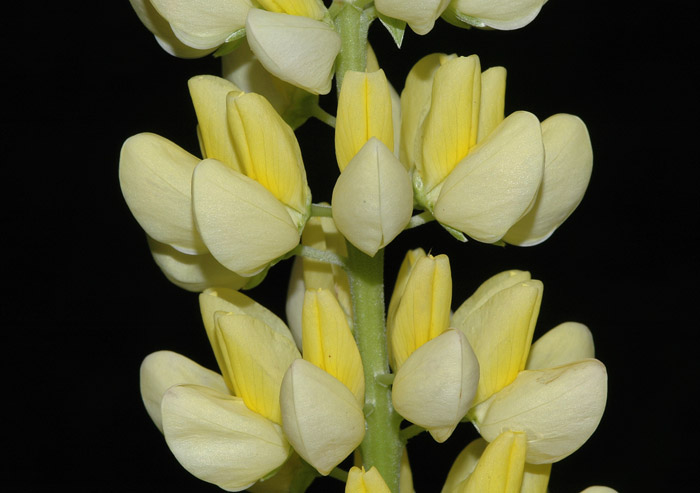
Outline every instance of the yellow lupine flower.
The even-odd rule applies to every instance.
[[[346,316],[337,299],[329,290],[320,289],[316,290],[307,290],[304,302],[302,321],[303,339],[303,358],[324,370],[347,386],[356,398],[360,406],[364,406],[364,393],[365,387],[363,367],[359,351],[347,320]]]
[[[420,35],[426,34],[433,28],[435,21],[439,18],[450,2],[449,0],[376,0],[375,4],[377,11],[390,17],[402,20],[408,23],[412,30]]]
[[[391,319],[393,320],[395,313],[407,284],[413,267],[419,259],[426,256],[425,252],[421,247],[413,250],[409,250],[406,254],[399,269],[387,311],[387,320]]]
[[[298,16],[303,16],[318,20],[322,20],[327,11],[323,3],[319,0],[257,0],[261,7],[267,11],[281,13]]]
[[[452,0],[443,17],[449,22],[461,27],[470,27],[489,28],[501,30],[512,30],[520,28],[528,24],[536,17],[547,0]]]
[[[348,473],[348,477],[345,489],[345,493],[390,493],[390,490],[378,470],[373,466],[367,471],[362,467],[353,466]]]
[[[389,84],[382,69],[372,72],[362,72],[348,71],[344,76],[338,102],[335,131],[335,147],[338,166],[342,172],[350,161],[366,143],[370,138],[375,137],[385,144],[390,151],[394,153],[394,135],[392,115],[392,103]]]

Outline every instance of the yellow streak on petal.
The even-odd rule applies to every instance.
[[[230,377],[236,395],[242,398],[248,408],[281,425],[279,397],[281,383],[285,373],[293,361],[301,357],[292,339],[282,336],[262,321],[248,315],[227,314],[217,317],[218,328],[217,335],[231,371]]]
[[[302,344],[304,359],[312,363],[335,377],[349,388],[358,401],[359,405],[364,405],[364,374],[362,362],[355,340],[348,324],[345,312],[331,291],[323,289],[306,291],[302,315]]]
[[[419,259],[411,272],[394,317],[388,324],[389,343],[394,363],[397,371],[410,355],[420,346],[444,332],[449,326],[452,284],[450,271],[449,260],[444,254],[434,257],[430,255]]]
[[[243,173],[261,184],[283,203],[301,213],[305,212],[307,201],[307,191],[306,176],[299,146],[293,131],[284,121],[264,97],[255,93],[239,94],[233,93],[227,99],[227,118],[230,132],[237,158]]]
[[[394,135],[392,115],[392,104],[389,84],[382,69],[371,73],[348,71],[344,76],[338,104],[336,123],[335,141],[337,162],[342,172],[349,162],[365,144],[370,138],[375,137],[382,141],[393,153],[394,147]]]
[[[322,20],[327,10],[323,4],[318,0],[257,0],[261,7],[268,11],[312,18],[318,20]]]
[[[479,58],[475,55],[449,60],[436,71],[433,86],[430,110],[424,122],[423,133],[422,162],[423,180],[427,193],[443,181],[477,142],[478,126],[481,86],[481,75]]]
[[[525,433],[506,431],[500,435],[486,447],[474,470],[459,491],[466,493],[500,492],[507,493],[520,493],[525,463],[527,445]]]
[[[506,69],[502,67],[492,67],[481,74],[481,99],[479,111],[479,119],[477,137],[477,143],[480,142],[494,130],[504,119],[505,103],[506,75]]]

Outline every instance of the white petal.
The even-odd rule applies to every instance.
[[[244,27],[247,13],[251,6],[250,2],[246,0],[150,0],[154,7],[169,23],[178,39],[188,46],[198,49],[211,49],[223,44],[228,36],[234,32]]]
[[[219,262],[229,269],[243,276],[252,276],[261,271],[267,264],[293,249],[299,243],[299,233],[287,210],[270,192],[257,182],[212,159],[203,161],[196,167],[193,177],[193,200],[197,228],[210,251]]]
[[[392,388],[392,401],[397,411],[406,419],[427,429],[439,443],[445,441],[467,412],[474,397],[479,379],[479,367],[476,357],[463,333],[459,330],[451,329],[424,344],[409,356],[397,373]]]
[[[195,476],[229,491],[242,491],[283,464],[289,455],[290,449],[279,426],[248,409],[240,398],[220,393],[206,387],[190,386],[174,386],[167,391],[162,402],[163,424],[165,438],[172,452],[183,467]]]
[[[483,23],[483,25],[496,29],[503,30],[511,30],[520,28],[531,22],[538,14],[542,6],[548,0],[453,0],[453,6],[461,13],[475,18],[477,25]]]
[[[564,114],[553,115],[542,123],[542,128],[545,156],[544,179],[532,209],[508,231],[504,238],[507,243],[523,246],[536,245],[546,240],[571,214],[581,201],[586,190],[591,176],[593,159],[591,142],[585,124],[576,116]]]
[[[192,210],[191,183],[193,170],[200,160],[167,139],[151,133],[142,133],[131,137],[124,142],[120,157],[119,174],[121,189],[128,206],[136,219],[149,236],[178,250],[190,254],[200,254],[207,253],[207,249],[195,228]]]
[[[332,198],[333,217],[339,230],[354,246],[371,256],[391,242],[408,224],[413,210],[413,192],[409,176],[406,170],[392,152],[380,141],[373,137],[362,148],[348,164],[336,182]]]
[[[322,474],[326,475],[352,452],[362,441],[365,431],[364,415],[352,392],[336,378],[305,360],[298,359],[290,367],[283,380],[280,396],[284,432],[299,455]]]
[[[541,369],[559,366],[594,357],[594,346],[592,334],[585,325],[575,322],[565,322],[550,330],[532,344],[525,369]]]
[[[147,356],[142,363],[140,369],[140,388],[143,401],[149,415],[162,433],[163,429],[161,413],[161,402],[164,395],[169,388],[176,385],[194,384],[211,388],[226,394],[228,390],[221,375],[205,368],[186,357],[170,351],[158,351]]]
[[[330,91],[333,65],[340,48],[340,36],[330,25],[309,18],[265,11],[252,8],[247,17],[246,26],[247,39],[251,49],[265,68],[277,77],[314,94],[326,94]]]
[[[406,21],[414,32],[420,35],[426,34],[432,29],[435,22],[440,16],[450,2],[450,0],[376,0],[375,4],[377,11],[387,16]]]
[[[521,372],[513,382],[474,409],[474,423],[483,437],[488,441],[492,441],[504,430],[527,432],[527,462],[535,464],[556,462],[576,451],[590,437],[597,427],[604,411],[607,394],[607,373],[604,365],[598,360],[590,359],[564,366],[543,370],[528,370]]]
[[[439,222],[463,232],[476,240],[489,243],[498,241],[531,207],[543,177],[544,153],[540,124],[535,116],[526,112],[516,112],[507,117],[486,139],[473,148],[446,178],[435,206],[434,215]]]
[[[156,241],[149,237],[148,242],[151,253],[157,265],[168,279],[175,285],[192,292],[200,292],[212,286],[228,286],[234,289],[240,289],[249,280],[227,269],[217,261],[211,254],[193,255],[184,254],[165,244]]]

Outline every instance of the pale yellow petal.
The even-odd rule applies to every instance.
[[[540,281],[532,280],[519,283],[496,293],[469,316],[462,321],[458,328],[464,332],[479,361],[481,376],[474,404],[478,404],[513,381],[520,371],[524,369],[528,355],[541,302],[543,287]]]
[[[450,325],[450,318],[452,283],[449,260],[446,255],[439,255],[435,257],[428,255],[417,260],[410,274],[393,317],[387,320],[387,329],[392,365],[397,371],[410,355],[422,345],[444,332]]]
[[[594,358],[595,354],[593,338],[590,330],[583,324],[575,322],[565,322],[550,330],[533,343],[527,360],[526,369],[544,369],[567,364],[589,358]]]
[[[238,163],[228,129],[226,106],[226,95],[231,92],[240,93],[240,89],[231,82],[223,78],[210,75],[199,75],[189,79],[188,86],[197,117],[200,141],[204,157],[218,160],[235,170],[242,171]]]
[[[240,94],[230,93],[226,101],[227,109],[227,119],[234,149],[241,171],[250,178],[261,184],[281,202],[301,214],[305,214],[310,200],[310,194],[306,180],[306,175],[298,142],[293,131],[263,96],[253,93]]]
[[[479,58],[475,55],[467,57],[460,57],[448,61],[436,71],[433,83],[430,111],[426,117],[423,127],[422,166],[421,171],[425,192],[429,192],[444,180],[477,142],[481,84],[481,70]]]
[[[372,72],[361,72],[349,71],[344,75],[338,103],[335,132],[335,146],[338,165],[342,172],[350,161],[359,151],[371,137],[375,137],[385,144],[393,153],[394,149],[394,131],[392,113],[392,101],[389,84],[383,70]]]
[[[397,372],[392,387],[392,402],[397,412],[406,419],[428,430],[436,441],[444,442],[466,414],[475,395],[479,378],[479,366],[476,358],[463,333],[458,330],[451,329],[424,344],[413,352]]]
[[[429,111],[434,76],[441,63],[441,58],[446,55],[435,53],[423,57],[413,66],[409,72],[400,98],[401,102],[401,118],[400,158],[406,167],[410,169],[416,166],[416,157],[415,153],[416,147],[421,145],[416,141],[421,140],[419,130],[425,117]]]
[[[472,441],[462,450],[453,463],[448,473],[447,478],[440,493],[452,493],[457,490],[458,485],[464,481],[473,471],[480,457],[488,444],[483,438],[479,438]]]
[[[279,334],[261,320],[247,315],[228,314],[217,317],[219,343],[227,366],[230,370],[229,378],[234,388],[235,394],[243,399],[248,408],[277,423],[281,423],[279,400],[281,382],[285,373],[293,361],[301,357],[292,339]]]
[[[375,0],[375,8],[381,13],[390,17],[406,21],[414,32],[420,35],[427,34],[433,27],[435,22],[440,16],[450,2],[450,0]]]
[[[564,114],[557,114],[542,122],[542,131],[545,153],[544,178],[532,209],[509,230],[504,237],[505,242],[522,246],[532,246],[545,241],[573,212],[582,200],[588,185],[592,171],[593,156],[591,143],[585,124],[576,116]]]
[[[191,183],[193,171],[199,162],[197,158],[165,138],[149,133],[142,133],[131,137],[124,142],[121,150],[119,168],[119,178],[122,192],[129,208],[139,224],[149,236],[184,253],[191,254],[205,254],[208,250],[196,229],[192,211]]]
[[[452,316],[452,326],[459,327],[463,326],[463,321],[490,299],[495,294],[519,283],[528,281],[532,278],[528,271],[510,270],[496,274],[481,284],[473,294],[462,303]]]
[[[197,228],[213,256],[225,267],[243,276],[251,276],[260,272],[272,261],[292,250],[299,242],[299,232],[288,211],[269,191],[257,182],[229,168],[216,160],[208,159],[200,163],[194,171],[192,188],[194,209]]]
[[[180,252],[166,244],[158,242],[148,236],[148,242],[151,253],[157,265],[168,279],[177,286],[192,292],[200,292],[212,286],[223,285],[230,286],[234,289],[240,289],[249,280],[223,267],[211,254],[189,255]]]
[[[460,493],[482,493],[486,492],[511,493],[520,493],[525,463],[527,447],[525,433],[506,431],[496,437],[484,450],[473,472],[457,489]]]
[[[225,42],[227,37],[236,31],[244,27],[247,13],[252,4],[247,0],[150,0],[154,7],[169,23],[178,39],[185,44],[194,48],[203,50],[217,47]]]
[[[504,120],[505,102],[506,76],[506,69],[503,67],[493,67],[481,73],[481,97],[477,137],[477,143],[482,141]]]
[[[530,23],[538,14],[546,0],[452,0],[451,7],[465,15],[473,18],[470,23],[479,27],[488,27],[501,30],[511,30],[520,28]]]
[[[175,386],[166,392],[162,405],[164,434],[168,445],[176,458],[187,471],[200,479],[215,484],[228,491],[241,491],[284,464],[291,450],[279,426],[247,408],[240,398],[220,393],[205,387],[191,386]]]
[[[155,37],[159,45],[169,54],[182,58],[198,58],[203,57],[214,51],[215,48],[201,50],[193,48],[183,43],[175,35],[170,25],[166,19],[162,17],[154,7],[150,0],[129,0],[139,19],[145,26]]]
[[[419,259],[426,256],[425,251],[421,248],[416,248],[418,249],[409,250],[406,254],[399,269],[392,293],[387,311],[387,320],[393,319],[407,284],[410,277],[410,273]]]
[[[606,486],[591,486],[581,491],[583,492],[580,493],[617,493],[617,490],[614,489]]]
[[[360,406],[364,405],[364,393],[365,387],[363,366],[359,351],[345,314],[336,297],[328,289],[306,290],[302,314],[303,352],[304,359],[310,362],[329,373],[349,388],[357,400]]]
[[[364,468],[353,466],[348,473],[348,477],[345,489],[345,493],[390,493],[390,490],[378,470],[373,466],[366,472]]]
[[[552,467],[552,463],[542,464],[532,464],[526,463],[525,465],[522,483],[520,493],[547,493],[548,491],[547,487],[549,482]]]
[[[340,36],[330,25],[309,18],[265,11],[258,9],[251,9],[246,22],[247,39],[251,49],[265,68],[277,77],[314,94],[326,94],[330,91],[333,66],[340,49]]]
[[[356,247],[368,255],[374,256],[379,249],[385,247],[403,230],[410,220],[413,209],[413,192],[409,176],[405,168],[388,148],[376,138],[372,137],[353,158],[337,180],[332,197],[333,218],[339,231]]]
[[[607,373],[604,365],[599,360],[589,359],[567,365],[544,370],[528,370],[521,372],[514,381],[474,410],[474,424],[486,440],[493,440],[505,429],[522,431],[527,434],[527,462],[535,464],[556,462],[566,457],[581,447],[597,428],[604,410],[607,396]]]
[[[364,415],[361,408],[352,392],[336,378],[309,362],[299,359],[292,364],[284,377],[280,394],[280,399],[284,432],[299,455],[325,476],[357,448],[363,439],[365,431]]]
[[[186,357],[170,351],[158,351],[147,356],[143,361],[140,368],[140,389],[142,398],[148,414],[161,432],[163,431],[161,409],[161,402],[166,391],[171,387],[176,385],[193,384],[208,387],[223,393],[227,393],[228,389],[221,375],[205,368]]]
[[[508,230],[530,210],[542,180],[544,164],[544,151],[539,120],[528,112],[516,112],[507,117],[487,138],[473,149],[454,169],[445,180],[434,208],[434,215],[439,222],[458,230],[479,241],[489,243],[499,241]]]

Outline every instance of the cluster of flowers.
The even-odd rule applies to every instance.
[[[144,132],[128,139],[122,147],[119,174],[125,202],[147,235],[154,260],[172,283],[199,294],[202,319],[221,373],[213,372],[178,354],[162,350],[145,358],[141,370],[141,392],[148,412],[179,462],[194,475],[230,491],[285,491],[306,463],[325,476],[356,450],[365,436],[365,374],[353,327],[353,309],[348,278],[340,265],[347,254],[345,240],[372,258],[406,228],[434,218],[457,239],[528,246],[546,240],[575,209],[586,191],[592,168],[592,150],[585,124],[573,115],[557,114],[542,121],[524,110],[505,115],[505,68],[481,69],[479,57],[431,54],[412,67],[400,96],[390,84],[369,48],[365,72],[344,71],[335,120],[335,149],[339,173],[329,206],[313,205],[296,129],[318,108],[318,95],[328,93],[341,43],[333,9],[355,8],[379,18],[389,28],[407,24],[418,34],[427,33],[439,17],[455,25],[511,29],[530,23],[546,0],[464,0],[336,2],[328,9],[320,0],[130,0],[138,16],[168,52],[185,58],[217,53],[225,63],[223,77],[204,75],[189,79],[189,90],[197,117],[201,159],[162,136]],[[454,463],[442,491],[546,492],[551,464],[571,454],[589,438],[601,419],[608,393],[605,366],[594,358],[592,336],[586,326],[570,322],[557,326],[532,343],[543,287],[525,271],[507,271],[490,278],[452,314],[452,282],[448,257],[414,250],[406,254],[387,310],[386,338],[392,375],[391,404],[404,420],[428,431],[438,443],[446,440],[460,422],[471,421],[482,437],[468,445]],[[296,256],[288,297],[286,322],[238,290],[256,286],[273,264],[304,249],[312,249],[318,260]],[[379,471],[356,466],[349,471],[346,492],[389,491]],[[412,492],[411,471],[404,453],[400,491]],[[312,214],[312,208],[327,210],[327,218]]]
[[[556,326],[531,345],[542,296],[542,284],[523,271],[507,271],[490,278],[451,315],[451,272],[446,255],[430,256],[419,248],[406,254],[389,305],[387,327],[391,366],[394,371],[392,404],[403,418],[428,430],[437,442],[445,441],[461,421],[471,421],[483,438],[471,443],[455,461],[442,491],[512,491],[545,492],[552,463],[570,455],[590,437],[601,419],[607,396],[607,378],[604,365],[594,358],[593,336],[585,325],[569,322]],[[178,460],[194,475],[229,490],[242,490],[261,480],[252,491],[284,491],[302,459],[324,476],[353,452],[364,438],[364,378],[362,362],[352,333],[348,303],[347,281],[342,270],[338,272],[309,259],[297,260],[287,305],[289,327],[271,312],[236,290],[212,287],[199,294],[203,322],[221,371],[219,375],[180,355],[162,350],[147,357],[141,368],[141,388],[146,408]],[[315,219],[307,241],[332,248],[339,236],[330,219]],[[412,491],[408,462],[403,465],[402,491]],[[358,481],[371,472],[358,469],[350,474]],[[349,480],[346,491],[364,491]],[[496,487],[488,481],[497,481],[514,489]]]

